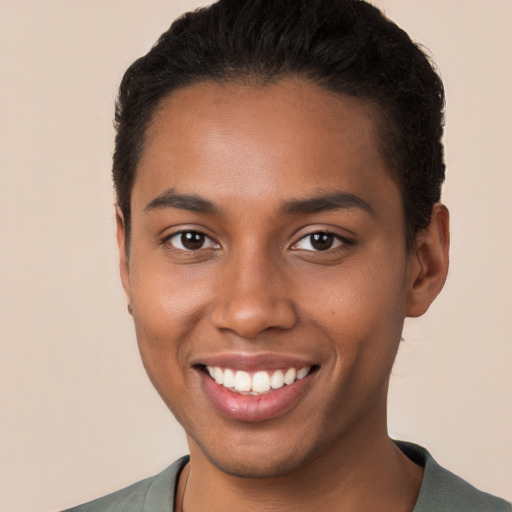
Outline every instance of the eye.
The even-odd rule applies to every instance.
[[[204,233],[197,231],[181,231],[183,232],[176,233],[167,238],[165,242],[173,247],[173,248],[184,251],[196,251],[202,249],[215,249],[221,247]]]
[[[292,248],[296,250],[315,251],[326,251],[337,247],[347,242],[337,235],[327,232],[315,232],[301,238]]]

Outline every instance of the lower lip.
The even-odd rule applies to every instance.
[[[299,401],[309,385],[311,374],[309,374],[303,379],[296,381],[290,385],[286,385],[276,390],[260,395],[250,395],[240,394],[229,390],[223,386],[218,384],[210,377],[200,370],[199,372],[203,387],[207,395],[215,407],[219,410],[221,414],[228,418],[240,421],[251,422],[259,422],[272,419],[285,413],[295,406]]]

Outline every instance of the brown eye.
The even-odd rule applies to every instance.
[[[298,250],[316,252],[326,251],[332,249],[345,245],[351,245],[350,241],[347,240],[338,235],[332,233],[319,231],[307,235],[300,239],[293,247],[294,250]]]
[[[203,245],[205,240],[205,236],[203,233],[195,232],[185,232],[181,234],[181,243],[183,247],[189,250],[195,250],[201,248]]]
[[[184,251],[194,251],[202,249],[218,248],[219,246],[209,237],[203,233],[198,231],[183,231],[173,235],[167,239],[167,243],[176,249]]]
[[[335,240],[334,235],[327,233],[315,233],[310,236],[310,241],[311,245],[315,250],[322,251],[326,250],[331,248]]]

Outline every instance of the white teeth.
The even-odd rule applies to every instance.
[[[219,384],[223,384],[223,372],[221,368],[217,367],[215,367],[214,370],[214,377],[215,381]]]
[[[237,371],[234,381],[234,387],[236,391],[241,392],[247,392],[251,391],[252,381],[251,376],[247,372],[243,371]]]
[[[261,370],[251,374],[243,370],[236,371],[229,369],[223,369],[219,367],[206,366],[207,370],[212,379],[221,385],[231,390],[240,393],[257,395],[281,388],[285,385],[290,385],[299,380],[301,380],[309,374],[311,367],[304,367],[299,369],[289,368],[285,371],[281,370],[277,370],[272,372]]]
[[[234,372],[230,369],[226,369],[225,371],[224,369],[223,381],[223,385],[228,388],[234,387],[235,383],[235,376]]]
[[[306,368],[302,368],[297,371],[297,380],[301,380],[305,377],[306,377],[309,371],[309,369],[305,367]]]
[[[275,372],[271,375],[270,381],[270,385],[272,389],[278,389],[284,386],[284,376],[283,371],[279,370]]]
[[[270,383],[270,378],[269,374],[265,371],[259,371],[254,374],[252,382],[252,391],[262,393],[269,391],[271,386]]]
[[[291,368],[287,370],[284,376],[284,383],[288,385],[292,384],[295,381],[296,377],[296,372],[295,368]]]

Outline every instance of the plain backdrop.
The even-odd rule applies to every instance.
[[[133,329],[118,277],[110,171],[113,140],[112,116],[116,89],[126,67],[147,50],[178,14],[202,4],[193,0],[0,0],[0,511],[5,512],[51,512],[101,495],[159,471],[187,450],[183,434],[150,385],[139,360]],[[443,293],[424,318],[408,322],[392,381],[389,401],[391,434],[427,446],[439,462],[484,490],[512,499],[512,263],[511,151],[512,117],[512,2],[508,0],[381,0],[376,3],[434,55],[447,89],[446,159],[449,173],[443,196],[451,211],[453,239],[450,276]]]

